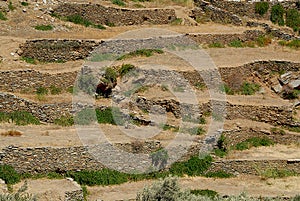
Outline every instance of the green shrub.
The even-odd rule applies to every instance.
[[[77,182],[82,185],[94,186],[95,185],[114,185],[124,183],[128,181],[128,175],[114,170],[106,169],[101,169],[103,170],[95,171],[91,171],[85,170],[78,172],[71,172],[67,173],[67,176],[71,177]]]
[[[111,0],[113,4],[115,4],[119,6],[125,6],[126,4],[121,0]]]
[[[26,57],[21,57],[21,61],[22,60],[28,63],[32,64],[36,64],[36,60],[34,58]]]
[[[212,43],[207,46],[210,48],[225,48],[225,45],[221,43],[217,42],[213,43]]]
[[[212,161],[212,157],[208,155],[203,158],[200,158],[196,156],[191,157],[188,161],[182,162],[176,162],[172,164],[169,170],[172,175],[178,176],[182,176],[186,174],[190,176],[199,176],[211,166]]]
[[[46,31],[53,30],[53,26],[51,25],[36,25],[34,28],[37,30]]]
[[[27,124],[39,125],[40,123],[40,121],[30,113],[26,111],[15,111],[9,114],[11,120],[17,125],[29,125]]]
[[[201,135],[205,133],[205,130],[201,127],[194,127],[190,128],[186,128],[188,129],[186,130],[189,134],[194,135]]]
[[[167,150],[163,149],[161,149],[156,151],[152,153],[151,154],[152,164],[154,167],[163,168],[165,167],[169,158]]]
[[[300,40],[294,39],[296,40],[292,40],[286,45],[289,47],[297,49],[300,48]]]
[[[96,109],[96,115],[98,122],[98,123],[103,124],[122,125],[125,124],[122,112],[118,109],[120,108],[110,107],[109,107],[103,110]]]
[[[71,86],[69,87],[65,90],[69,93],[73,93],[74,89],[74,86]]]
[[[3,12],[1,10],[0,12],[0,20],[7,20],[7,19]]]
[[[124,55],[118,58],[117,60],[122,60],[134,57],[141,56],[148,57],[153,56],[154,53],[161,54],[163,53],[163,50],[157,49],[139,49],[141,50],[137,50]]]
[[[264,47],[272,43],[272,38],[270,36],[266,36],[263,35],[259,36],[256,40],[256,44],[260,47]]]
[[[74,125],[74,118],[71,116],[62,116],[59,118],[54,120],[54,124],[62,126],[70,126]]]
[[[254,93],[260,90],[260,85],[253,83],[244,82],[242,86],[241,87],[241,94],[244,95],[251,95],[256,94]]]
[[[183,18],[177,18],[171,21],[171,25],[181,25],[183,20],[181,19]]]
[[[253,137],[251,138],[250,138],[246,140],[235,145],[235,149],[238,150],[243,150],[250,149],[251,147],[268,146],[273,145],[274,143],[273,141],[267,138]]]
[[[36,94],[39,95],[44,95],[48,94],[48,89],[44,87],[38,87],[36,90]]]
[[[264,178],[275,178],[273,179],[279,178],[283,178],[293,176],[297,176],[298,174],[296,172],[284,169],[270,168],[266,170],[265,171],[259,172],[260,176]]]
[[[14,193],[10,193],[0,194],[0,200],[3,201],[37,201],[37,197],[25,192],[26,191],[28,187],[27,186],[27,182],[25,181],[24,185],[20,188]]]
[[[219,171],[213,172],[209,172],[205,174],[206,177],[217,178],[229,178],[234,176],[233,174],[225,172],[221,170]]]
[[[227,155],[228,149],[227,151],[226,144],[226,138],[224,134],[221,134],[221,135],[217,142],[217,147],[214,151],[215,155],[222,158]]]
[[[27,2],[22,1],[21,4],[23,6],[28,6],[30,4]]]
[[[267,12],[269,8],[269,3],[267,2],[256,2],[255,5],[255,13],[257,13],[262,16],[266,13],[267,13]]]
[[[119,72],[120,76],[122,77],[128,73],[132,70],[134,70],[136,67],[134,65],[130,64],[122,64],[122,65],[118,72]]]
[[[81,16],[77,14],[74,15],[71,15],[66,17],[66,21],[68,21],[73,23],[82,25],[87,27],[92,25],[94,24],[89,21],[85,19]]]
[[[285,24],[284,21],[284,15],[285,11],[283,6],[280,4],[275,4],[277,5],[273,5],[271,9],[271,13],[270,20],[275,24],[279,24],[277,25],[283,26]]]
[[[230,47],[241,48],[245,46],[243,44],[242,41],[238,40],[234,40],[232,41],[228,44]]]
[[[300,14],[298,10],[296,9],[289,9],[288,11],[287,9],[286,16],[286,25],[294,29],[295,32],[299,31],[300,23]]]
[[[0,165],[0,178],[5,181],[6,184],[14,184],[20,182],[20,174],[17,173],[12,166],[6,165]]]
[[[62,89],[57,87],[53,85],[51,85],[50,88],[50,92],[52,95],[56,95],[61,93]]]
[[[224,92],[228,95],[234,95],[234,91],[227,85],[225,84],[223,85],[222,85],[220,90],[223,92]]]
[[[103,25],[99,24],[94,24],[92,25],[94,28],[101,29],[106,29]]]
[[[103,81],[107,83],[113,83],[117,82],[117,73],[113,68],[109,67],[107,67],[105,71],[105,73],[103,77],[104,77],[104,80]]]

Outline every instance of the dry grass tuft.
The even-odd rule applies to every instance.
[[[18,131],[14,130],[11,130],[1,133],[1,136],[9,136],[18,137],[22,135],[22,133]]]

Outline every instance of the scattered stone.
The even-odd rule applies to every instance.
[[[300,86],[300,79],[296,79],[298,80],[294,80],[290,82],[289,81],[289,85],[294,89],[298,89]]]
[[[292,72],[288,72],[286,73],[282,75],[281,75],[279,80],[282,85],[284,85],[288,84],[292,75]]]
[[[277,93],[281,93],[283,89],[283,87],[279,84],[271,87],[274,92]]]

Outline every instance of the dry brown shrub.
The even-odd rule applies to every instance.
[[[9,136],[18,137],[22,135],[22,133],[18,131],[14,130],[11,130],[1,133],[2,136]]]

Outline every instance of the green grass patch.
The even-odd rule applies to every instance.
[[[257,137],[253,137],[251,138],[250,138],[246,140],[235,145],[235,149],[240,151],[250,149],[252,147],[269,146],[274,145],[274,141],[270,140],[272,139],[264,138]]]
[[[240,48],[244,47],[243,42],[239,40],[235,40],[231,41],[228,45],[229,47]]]
[[[175,126],[167,124],[163,124],[159,126],[165,131],[168,130],[170,130],[174,132],[178,132],[179,131],[179,127],[177,126]]]
[[[121,125],[123,125],[125,123],[124,120],[123,115],[119,108],[111,107],[109,107],[103,110],[96,109],[96,114],[98,122],[98,123],[103,124]]]
[[[202,135],[206,132],[205,131],[202,127],[191,127],[193,128],[189,128],[183,129],[183,132],[186,132],[190,134],[191,135]]]
[[[295,172],[290,170],[274,168],[270,168],[266,170],[261,172],[259,170],[259,175],[264,178],[272,178],[274,179],[279,178],[283,178],[292,176],[296,176],[300,175]]]
[[[27,63],[33,64],[37,64],[37,62],[34,58],[26,57],[21,57],[21,60],[25,61]]]
[[[120,60],[129,59],[129,58],[141,56],[142,57],[149,57],[154,55],[152,54],[162,54],[163,52],[163,50],[159,49],[139,49],[141,50],[137,50],[124,55],[118,58],[117,60]]]
[[[300,133],[300,127],[298,126],[284,126],[284,128],[290,130],[288,131]]]
[[[34,28],[37,30],[44,31],[48,31],[53,30],[53,26],[51,25],[36,25]]]
[[[256,13],[262,16],[266,14],[269,8],[269,3],[267,2],[256,2],[255,5],[255,13]]]
[[[228,95],[234,95],[234,92],[228,85],[224,84],[222,85],[220,90]]]
[[[171,23],[171,25],[181,25],[183,21],[182,18],[178,18],[174,19]]]
[[[38,87],[36,90],[36,94],[39,95],[47,95],[48,93],[48,89],[44,87]]]
[[[51,85],[50,88],[50,92],[52,95],[56,95],[61,93],[62,91],[62,89],[53,85]]]
[[[13,5],[11,1],[9,1],[8,8],[11,12],[12,11],[16,9],[14,5]]]
[[[74,118],[71,116],[61,116],[61,117],[54,120],[54,124],[62,126],[70,126],[74,125]]]
[[[7,19],[3,12],[1,10],[0,12],[0,20],[7,20]]]
[[[75,24],[79,24],[84,26],[87,27],[92,25],[94,24],[89,21],[83,18],[82,16],[75,14],[76,15],[71,15],[66,17],[66,21],[67,21],[71,22]]]
[[[137,68],[133,65],[131,64],[122,64],[121,68],[118,70],[119,75],[122,77],[131,71]]]
[[[124,2],[121,0],[111,0],[112,3],[116,5],[124,7],[122,6],[126,6],[125,2]]]
[[[225,48],[225,45],[221,43],[217,42],[213,43],[212,43],[207,46],[210,48]]]
[[[98,29],[102,29],[102,30],[106,29],[106,27],[100,24],[94,24],[91,26]]]
[[[203,196],[211,198],[215,198],[219,196],[219,194],[215,191],[207,189],[203,189],[199,190],[200,189],[197,189],[189,191],[192,192],[190,193],[198,196]]]
[[[0,112],[0,122],[9,122],[10,120],[17,125],[30,125],[28,124],[39,125],[40,123],[40,121],[30,113],[26,111],[13,111],[15,112],[8,113]]]
[[[20,182],[21,178],[20,179],[20,174],[17,173],[12,166],[6,165],[0,165],[0,178],[5,181],[6,184],[15,184],[19,182]]]
[[[22,1],[21,4],[23,6],[28,6],[30,4],[27,2]]]
[[[252,83],[244,82],[241,87],[241,91],[240,89],[242,95],[252,95],[256,93],[256,92],[260,90],[260,85],[256,84],[257,83]]]
[[[272,43],[272,39],[271,36],[266,35],[262,35],[258,37],[258,39],[257,37],[255,41],[256,43],[259,47],[263,47],[267,46]]]

